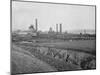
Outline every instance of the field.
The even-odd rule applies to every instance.
[[[65,40],[51,39],[34,39],[30,41],[24,41],[12,42],[13,46],[12,51],[15,51],[13,52],[12,52],[13,58],[14,56],[16,57],[11,59],[13,60],[13,61],[18,63],[21,64],[19,63],[23,63],[26,61],[23,59],[27,58],[26,62],[28,60],[30,59],[26,56],[27,57],[21,57],[26,55],[30,56],[31,54],[31,58],[30,66],[28,61],[24,65],[20,65],[20,71],[18,70],[16,70],[17,69],[16,66],[11,66],[16,68],[15,69],[15,70],[15,71],[12,72],[17,73],[27,73],[44,72],[48,72],[63,71],[76,70],[91,69],[95,69],[96,67],[96,53],[95,40],[69,40],[63,41]],[[35,63],[37,59],[40,62],[42,62],[42,63],[45,67],[42,66],[41,67],[41,63],[39,63],[37,62],[39,66],[34,66],[38,68],[35,71],[34,68],[33,60]],[[18,58],[21,59],[21,62],[18,62],[17,58],[14,53],[15,53],[16,50],[18,54]],[[24,67],[24,72],[22,67],[27,65],[27,67]],[[23,53],[24,53],[24,55],[20,55],[20,52]],[[40,67],[42,69],[38,70],[38,69]],[[30,53],[30,55],[28,54],[27,53],[27,52]],[[29,68],[28,70],[26,69]],[[19,50],[20,47],[20,51]],[[19,66],[18,64],[17,67],[18,66]],[[33,56],[35,57],[32,57]]]
[[[80,51],[85,52],[86,52],[90,53],[95,54],[95,50],[96,48],[95,44],[95,40],[78,40],[76,41],[75,39],[74,41],[70,41],[58,42],[54,43],[56,42],[50,43],[42,43],[43,45],[48,46],[53,46],[54,47],[67,49],[79,51],[82,52]]]

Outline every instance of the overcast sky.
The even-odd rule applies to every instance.
[[[28,2],[21,2],[13,1],[12,4],[12,30],[16,30],[19,29],[24,30],[28,29],[28,28],[31,24],[35,24],[35,18],[39,19],[38,20],[38,29],[44,31],[48,31],[51,26],[55,31],[56,27],[57,22],[58,24],[62,23],[63,32],[64,31],[68,30],[72,30],[89,29],[95,29],[95,7],[93,6],[85,6],[71,5],[55,4],[40,3]]]

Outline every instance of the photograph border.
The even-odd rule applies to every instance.
[[[21,2],[27,2],[36,3],[49,4],[53,4],[64,5],[68,5],[81,6],[86,6],[95,7],[95,35],[96,37],[95,38],[95,42],[96,56],[96,68],[92,69],[87,69],[90,70],[96,70],[97,66],[97,49],[96,42],[97,44],[96,40],[97,42],[96,38],[97,40],[97,34],[96,34],[97,32],[97,6],[95,5],[81,4],[65,3],[63,3],[59,2],[61,3],[55,2],[51,2],[37,1],[33,1],[19,0],[10,0],[10,74],[12,74],[11,69],[11,63],[12,57],[11,56],[11,52],[12,48],[11,50],[12,44],[12,1]],[[27,73],[20,73],[23,74],[33,74],[46,73],[60,72],[65,72],[78,71],[86,71],[83,69],[84,70],[79,69],[81,70],[71,70],[65,71],[67,70],[61,71],[55,71],[41,72]]]

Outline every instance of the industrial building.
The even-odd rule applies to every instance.
[[[57,39],[70,40],[71,39],[72,40],[85,39],[83,40],[88,39],[95,39],[95,34],[89,34],[85,32],[87,31],[85,31],[82,33],[83,32],[79,33],[80,32],[76,33],[67,33],[69,32],[65,33],[67,32],[61,32],[63,31],[63,27],[61,26],[64,24],[60,23],[55,24],[56,28],[55,26],[56,30],[55,32],[51,26],[48,31],[49,32],[42,32],[41,30],[41,33],[38,29],[38,25],[39,27],[38,23],[38,19],[36,17],[35,20],[35,24],[31,24],[28,29],[28,30],[21,31],[15,32],[17,34],[21,36],[22,37],[33,37],[42,38],[46,38],[51,39],[49,38]]]

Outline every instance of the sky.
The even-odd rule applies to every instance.
[[[85,6],[73,5],[53,4],[42,3],[28,2],[24,2],[12,1],[12,30],[19,30],[17,29],[23,30],[27,30],[28,28],[31,24],[35,25],[35,20],[37,17],[38,23],[38,30],[44,31],[48,31],[51,26],[55,32],[56,28],[56,24],[60,24],[61,22],[62,26],[62,30],[64,31],[73,30],[80,30],[84,29],[89,30],[87,29],[91,30],[95,30],[95,7],[93,6]]]

